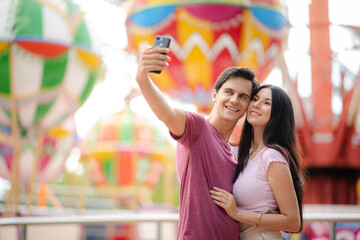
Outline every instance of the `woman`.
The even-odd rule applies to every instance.
[[[238,160],[233,189],[233,195],[222,189],[216,187],[210,191],[211,196],[216,204],[225,209],[228,215],[240,223],[240,239],[284,239],[279,231],[294,232],[300,232],[302,228],[303,171],[300,163],[301,159],[295,131],[295,123],[293,110],[290,98],[281,88],[270,85],[262,85],[252,99],[249,105],[239,147]],[[275,211],[280,214],[270,214]]]

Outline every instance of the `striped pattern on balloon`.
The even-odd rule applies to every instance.
[[[0,76],[1,80],[0,89],[0,124],[10,126],[11,120],[11,99],[16,98],[18,121],[20,128],[25,129],[33,128],[46,129],[59,123],[78,109],[82,105],[89,95],[102,70],[101,60],[95,52],[94,43],[84,18],[84,13],[79,10],[77,6],[70,1],[64,0],[44,0],[40,1],[32,0],[21,0],[15,1],[5,0],[0,2]]]
[[[134,195],[134,199],[145,198],[155,202],[157,201],[172,204],[175,200],[175,193],[178,189],[177,184],[175,166],[175,150],[158,128],[151,124],[149,120],[131,111],[127,106],[123,111],[101,118],[92,128],[82,144],[82,161],[85,166],[91,173],[91,180],[97,187],[104,188],[109,186],[122,189],[122,191],[117,191],[122,197],[130,195]]]

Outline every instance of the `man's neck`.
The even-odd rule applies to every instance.
[[[215,118],[210,115],[210,117],[206,120],[211,124],[212,124],[223,137],[226,141],[228,141],[234,129],[237,122],[232,122],[224,120],[221,120],[217,118]]]

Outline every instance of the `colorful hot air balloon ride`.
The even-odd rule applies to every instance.
[[[70,150],[73,148],[77,141],[77,137],[75,133],[75,123],[69,119],[66,123],[49,128],[42,134],[40,138],[32,134],[27,134],[27,136],[21,139],[21,144],[22,146],[19,159],[19,177],[23,187],[29,184],[33,181],[40,183],[46,183],[52,180],[61,174],[65,167],[65,162],[70,153]],[[11,180],[11,173],[13,165],[13,142],[11,129],[0,124],[0,177]]]
[[[170,143],[157,127],[151,124],[148,119],[131,111],[127,106],[123,111],[101,118],[91,129],[82,146],[82,162],[88,166],[91,173],[92,182],[99,187],[110,186],[124,189],[120,192],[125,196],[133,194],[132,198],[144,198],[151,199],[152,202],[165,202],[170,204],[174,203],[178,187],[175,168],[175,153],[174,149]],[[147,196],[137,196],[142,194]]]
[[[50,151],[35,158],[39,160],[40,172],[46,172],[44,166],[50,166],[56,157],[55,150],[59,148],[57,140],[50,136],[46,136],[53,127],[59,125],[82,105],[89,95],[102,70],[100,57],[96,55],[94,43],[84,18],[84,13],[70,0],[20,0],[16,1],[4,0],[0,2],[0,125],[11,129],[11,145],[7,142],[1,146],[5,152],[0,152],[1,163],[7,163],[0,170],[7,178],[9,174],[5,172],[11,168],[11,189],[6,203],[9,207],[6,212],[10,211],[11,205],[15,206],[14,212],[18,211],[17,206],[19,186],[25,184],[19,180],[29,179],[22,170],[39,171],[35,165],[29,166],[31,161],[22,161],[24,153],[27,159],[34,159],[34,152],[38,152],[39,143],[34,143],[32,138],[44,137],[44,149]],[[71,149],[66,147],[68,152],[62,149],[62,158],[58,163],[62,164]],[[57,174],[47,176],[39,174],[37,177],[45,181]],[[32,179],[29,185],[33,185]],[[74,132],[68,135],[73,136]]]
[[[133,2],[126,23],[127,28],[129,49],[137,54],[143,50],[145,46],[152,45],[156,35],[167,35],[172,37],[170,56],[172,60],[169,67],[160,76],[153,74],[152,78],[160,89],[176,99],[197,105],[200,111],[207,112],[212,105],[211,100],[211,92],[217,77],[224,69],[230,66],[245,66],[250,67],[254,70],[259,81],[263,80],[273,68],[277,57],[281,52],[288,33],[288,24],[285,7],[281,1],[269,0],[235,1],[231,0],[213,1],[195,1],[141,0]]]
[[[93,40],[84,19],[84,15],[75,4],[68,0],[46,0],[42,1],[30,0],[21,0],[17,1],[3,0],[0,4],[0,124],[7,126],[11,125],[12,114],[11,109],[12,105],[16,104],[17,121],[20,129],[27,129],[31,128],[46,129],[59,123],[80,107],[88,97],[101,70],[101,60],[95,53]]]

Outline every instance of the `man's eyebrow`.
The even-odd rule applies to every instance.
[[[229,90],[233,91],[233,89],[231,88],[226,87],[226,88],[223,89],[225,90]]]
[[[251,97],[246,93],[244,92],[239,95],[243,96],[244,95],[248,97],[249,98]],[[233,91],[234,91],[234,89],[227,87],[223,89],[225,90],[224,91],[228,90]]]
[[[264,99],[267,100],[273,101],[271,100],[273,99],[268,98]]]
[[[246,93],[242,93],[239,95],[244,95],[248,97],[249,98],[251,97]]]

